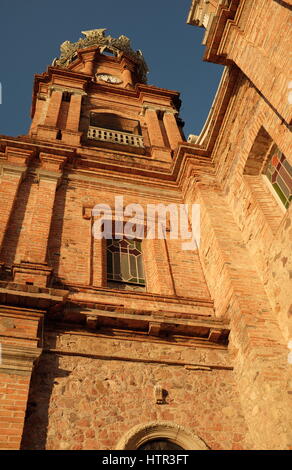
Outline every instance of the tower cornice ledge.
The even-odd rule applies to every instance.
[[[238,11],[240,0],[218,0],[213,2],[202,0],[193,0],[187,21],[188,24],[206,28],[206,32],[203,40],[203,44],[206,45],[204,60],[221,64],[228,65],[232,63],[225,55],[220,53],[221,44],[226,40],[226,34],[228,34],[230,23],[236,26],[236,22],[235,18]],[[243,0],[242,4],[246,2]]]

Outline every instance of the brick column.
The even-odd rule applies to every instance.
[[[147,125],[149,136],[150,142],[152,146],[164,147],[165,146],[158,118],[157,111],[154,109],[150,108],[146,108],[145,117],[145,118]]]
[[[0,153],[0,182],[1,180],[0,189],[0,250],[2,245],[3,240],[13,208],[14,201],[15,201],[20,184],[27,168],[27,163],[33,152],[28,150],[15,148],[6,146],[6,152],[2,157]]]
[[[163,120],[167,135],[170,145],[173,150],[177,148],[179,142],[183,140],[178,127],[174,112],[170,111],[165,111],[163,116]]]
[[[5,306],[0,305],[0,338],[1,350],[0,375],[0,450],[19,450],[21,443],[22,435],[31,375],[33,364],[39,356],[41,352],[39,341],[39,327],[43,320],[44,312],[30,309]]]
[[[62,141],[71,145],[80,145],[80,138],[82,134],[79,130],[80,116],[81,110],[82,98],[85,93],[81,89],[80,92],[72,92],[71,99],[69,105],[69,109],[66,124],[66,128],[62,132]]]
[[[78,132],[79,128],[80,115],[82,98],[82,94],[73,93],[71,97],[69,108],[69,110],[67,118],[66,129],[73,131]]]
[[[51,94],[49,103],[46,117],[45,122],[45,126],[47,126],[56,127],[57,125],[58,118],[62,99],[62,91],[53,89]]]
[[[157,113],[157,110],[151,107],[146,106],[145,117],[148,132],[150,141],[152,154],[153,158],[156,158],[165,161],[170,161],[171,157],[170,150],[165,147],[165,145],[160,125]]]
[[[51,268],[46,264],[47,249],[56,190],[58,182],[61,176],[61,169],[66,159],[66,157],[47,154],[42,153],[40,157],[42,165],[38,171],[39,185],[37,198],[32,217],[30,234],[27,240],[27,246],[24,260],[19,264],[15,264],[13,270],[15,282],[23,283],[28,282],[41,286],[46,286],[51,273]]]
[[[35,131],[36,137],[42,140],[47,140],[56,139],[58,130],[57,125],[62,99],[62,90],[52,88],[51,96],[50,97],[45,120],[43,125],[38,125]]]

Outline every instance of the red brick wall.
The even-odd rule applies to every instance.
[[[0,310],[0,449],[19,449],[21,441],[25,414],[27,403],[32,366],[39,353],[37,347],[39,343],[38,333],[39,321],[43,313],[32,310],[0,305]]]
[[[0,446],[0,450],[11,449],[19,449],[21,441],[26,407],[30,380],[30,376],[26,376],[2,373],[1,372],[0,377]]]

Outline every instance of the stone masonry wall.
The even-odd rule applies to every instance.
[[[26,449],[114,449],[119,441],[132,427],[155,421],[168,421],[185,427],[202,439],[210,449],[247,449],[251,444],[246,441],[246,429],[227,353],[224,349],[195,348],[157,343],[121,340],[113,340],[84,333],[64,331],[55,333],[47,331],[46,340],[46,348],[53,348],[56,352],[44,352],[33,375],[22,447]],[[154,384],[159,384],[167,391],[166,404],[156,404],[154,396]],[[191,364],[199,364],[203,367],[215,366],[209,370],[192,370]]]

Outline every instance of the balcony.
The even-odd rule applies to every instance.
[[[130,133],[113,130],[97,127],[89,126],[87,135],[88,139],[96,140],[104,142],[119,144],[130,146],[138,148],[144,148],[143,137],[139,135]]]

